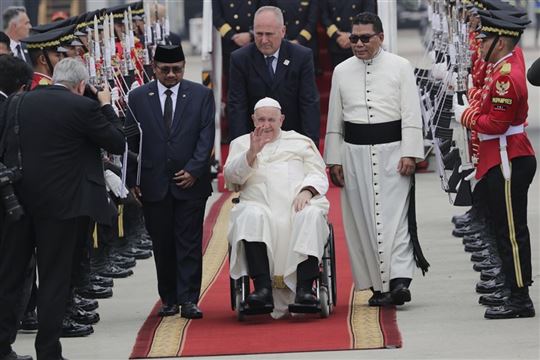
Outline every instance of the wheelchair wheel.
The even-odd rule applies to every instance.
[[[331,262],[330,260],[331,273],[330,275],[331,281],[330,285],[331,293],[331,302],[334,307],[337,303],[337,279],[336,274],[335,241],[334,232],[332,224],[329,224],[329,249]]]
[[[332,311],[332,306],[330,302],[328,290],[325,286],[321,286],[319,290],[319,299],[321,308],[320,317],[323,318],[327,318]]]

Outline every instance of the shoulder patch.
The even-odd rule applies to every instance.
[[[509,63],[504,63],[501,68],[500,70],[500,74],[502,75],[506,75],[510,74],[511,70],[511,64]]]
[[[510,81],[497,81],[495,85],[496,89],[496,93],[500,96],[503,96],[507,94],[510,88]]]

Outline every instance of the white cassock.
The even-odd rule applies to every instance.
[[[250,144],[250,135],[246,134],[231,142],[230,152],[224,167],[225,180],[228,186],[240,185],[240,201],[231,210],[228,239],[231,246],[230,263],[230,276],[235,279],[248,275],[248,270],[244,246],[242,240],[266,243],[270,272],[273,277],[274,312],[272,316],[277,319],[287,313],[288,304],[293,303],[296,287],[296,266],[311,256],[316,256],[320,263],[329,232],[327,221],[329,203],[325,196],[329,185],[325,170],[325,163],[313,142],[308,138],[293,131],[281,131],[279,136],[275,141],[264,146],[263,150],[258,154],[253,167],[249,166],[246,157]],[[311,186],[319,192],[301,212],[294,212],[293,201],[303,187]]]
[[[400,157],[411,157],[420,159],[424,157],[422,126],[419,98],[412,67],[407,60],[391,53],[382,50],[374,59],[367,61],[352,57],[337,66],[333,74],[325,146],[325,160],[328,165],[343,165],[345,186],[341,193],[343,219],[356,290],[371,288],[377,291],[389,291],[390,280],[394,278],[412,278],[414,267],[413,250],[408,230],[409,192],[412,178],[398,174],[397,168]],[[401,141],[372,145],[354,145],[344,141],[344,121],[359,124],[375,124],[401,120]]]

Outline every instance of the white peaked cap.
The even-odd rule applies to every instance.
[[[255,104],[254,111],[262,107],[272,107],[277,108],[281,110],[281,106],[280,106],[279,102],[269,97],[266,97],[260,100]]]

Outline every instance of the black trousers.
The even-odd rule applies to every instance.
[[[502,262],[502,266],[506,279],[506,285],[511,289],[523,288],[531,285],[532,281],[530,236],[527,224],[527,200],[528,190],[536,170],[536,160],[534,156],[514,158],[511,162],[511,179],[505,182],[500,166],[493,167],[488,172],[485,179],[490,195],[488,199],[490,222],[494,228],[497,245]]]
[[[177,200],[169,193],[163,200],[156,202],[143,202],[143,208],[147,230],[152,240],[158,281],[158,291],[162,302],[169,305],[190,302],[197,303],[199,299],[202,276],[202,237],[204,216],[207,198],[187,200]]]
[[[26,216],[17,222],[4,224],[0,246],[0,354],[8,353],[11,349],[10,342],[10,336],[17,327],[17,311],[20,289],[23,285],[28,264],[35,248],[39,280],[39,287],[37,301],[39,329],[35,342],[36,351],[38,360],[61,359],[61,347],[59,339],[62,328],[62,320],[65,312],[70,290],[72,265],[77,235],[82,218],[75,218],[66,220],[46,219],[34,219]]]

